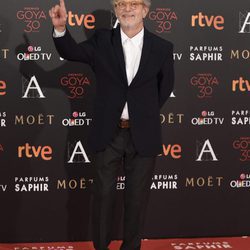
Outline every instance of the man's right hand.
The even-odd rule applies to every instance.
[[[68,17],[65,5],[64,0],[60,0],[60,5],[56,5],[49,10],[49,14],[51,18],[52,22],[52,23],[54,27],[57,31],[61,32],[65,31],[66,27],[66,25],[67,17]]]

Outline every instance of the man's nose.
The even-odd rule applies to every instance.
[[[126,3],[125,11],[126,9],[126,11],[130,11],[131,9],[131,3],[127,2],[129,3]]]

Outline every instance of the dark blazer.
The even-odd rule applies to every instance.
[[[174,77],[173,44],[151,33],[145,28],[141,60],[138,71],[134,78],[129,86],[127,81],[124,57],[121,41],[120,28],[119,26],[115,29],[110,30],[106,29],[96,30],[95,34],[89,39],[78,44],[74,41],[67,28],[65,36],[58,38],[53,38],[57,50],[62,58],[72,61],[77,61],[89,64],[96,75],[96,94],[93,119],[91,131],[88,140],[90,148],[95,152],[103,150],[111,141],[114,137],[117,130],[117,126],[126,100],[128,103],[129,116],[133,141],[139,154],[145,156],[154,156],[162,152],[161,128],[160,119],[160,109],[167,100],[173,89]]]

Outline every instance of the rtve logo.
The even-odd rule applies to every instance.
[[[92,14],[81,14],[79,17],[78,14],[73,14],[72,11],[69,11],[68,14],[68,22],[70,26],[76,26],[74,25],[81,26],[83,25],[86,29],[94,29],[95,27],[95,16]]]
[[[0,79],[0,96],[2,96],[6,95],[6,82],[5,81],[1,81]]]
[[[234,92],[238,90],[242,92],[249,91],[250,91],[250,81],[248,80],[244,80],[243,77],[240,77],[239,80],[233,80],[232,83],[232,91]]]
[[[215,16],[213,15],[209,17],[210,16],[205,15],[204,16],[202,12],[197,13],[199,14],[193,15],[192,14],[191,21],[191,26],[194,27],[198,25],[199,26],[203,28],[206,27],[206,26],[215,28],[217,30],[223,30],[224,28],[224,20],[223,16]]]
[[[167,145],[167,147],[164,143],[162,146],[163,146],[163,153],[158,155],[159,156],[166,156],[164,157],[170,156],[170,158],[176,159],[180,159],[181,157],[182,150],[181,145],[177,144],[172,145],[170,144]]]
[[[23,146],[18,146],[18,158],[24,158],[22,157],[33,158],[37,158],[41,157],[42,159],[47,161],[52,159],[52,148],[49,146],[37,146],[39,147],[34,146],[30,146],[29,143],[25,143],[25,145]]]

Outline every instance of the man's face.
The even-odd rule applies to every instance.
[[[145,18],[149,10],[149,9],[143,2],[143,0],[137,0],[131,1],[127,0],[121,0],[116,3],[115,8],[115,13],[121,25],[121,27],[129,29],[137,28],[138,26],[143,25],[143,18]]]

